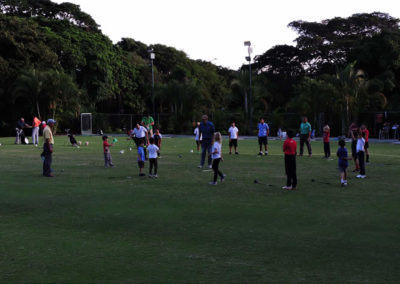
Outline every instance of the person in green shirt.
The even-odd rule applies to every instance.
[[[150,137],[154,136],[153,135],[153,130],[154,120],[148,112],[146,117],[145,115],[142,119],[141,124],[141,125],[145,127],[146,127],[150,134]]]
[[[300,156],[303,156],[304,147],[304,143],[306,143],[308,151],[309,157],[313,156],[312,155],[312,151],[310,142],[311,138],[311,134],[312,130],[311,125],[308,121],[308,118],[304,116],[302,119],[302,122],[300,126]]]

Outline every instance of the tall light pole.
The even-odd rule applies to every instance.
[[[150,57],[151,64],[152,78],[152,88],[151,95],[152,105],[152,109],[153,117],[155,117],[155,108],[154,91],[154,73],[153,62],[155,58],[155,54],[153,49],[149,49],[151,50],[148,50]]]
[[[252,81],[251,62],[251,54],[253,50],[252,51],[251,42],[249,41],[245,41],[243,45],[248,47],[248,56],[245,57],[245,58],[249,63],[249,109],[250,107],[249,114],[249,124],[250,134],[253,128],[252,123],[252,116],[253,112],[252,105]]]

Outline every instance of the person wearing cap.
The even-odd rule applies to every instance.
[[[199,137],[202,137],[201,146],[202,147],[201,160],[200,165],[197,167],[202,168],[203,168],[205,161],[206,152],[208,151],[208,167],[212,169],[212,159],[210,155],[212,150],[212,139],[215,131],[215,127],[213,123],[209,121],[208,120],[208,116],[203,114],[202,118],[202,122],[200,123],[199,130]]]
[[[50,172],[52,172],[51,168],[52,158],[54,143],[53,133],[54,125],[57,122],[53,119],[48,119],[47,124],[47,125],[43,131],[43,138],[44,140],[42,158],[43,156],[43,176],[50,177],[54,177],[54,175]]]

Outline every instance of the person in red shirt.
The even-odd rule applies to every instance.
[[[366,156],[366,163],[369,163],[369,150],[368,152],[369,145],[368,141],[369,137],[369,131],[366,126],[365,124],[362,124],[360,128],[362,133],[365,133],[365,143],[364,147]]]
[[[323,136],[324,150],[324,154],[325,154],[324,158],[328,159],[329,158],[331,153],[330,152],[330,127],[327,125],[323,127]]]
[[[297,183],[296,168],[296,154],[297,144],[295,140],[293,138],[293,131],[289,130],[287,134],[288,138],[285,141],[283,145],[283,149],[285,162],[285,169],[287,177],[287,182],[286,186],[282,187],[282,189],[291,190],[296,190]]]
[[[105,162],[105,166],[106,168],[110,167],[113,168],[114,166],[114,164],[112,162],[111,154],[110,151],[110,147],[114,146],[113,145],[108,143],[108,136],[104,135],[102,137],[103,142],[104,158]]]

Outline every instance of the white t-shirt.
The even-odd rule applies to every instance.
[[[213,146],[212,147],[212,159],[216,159],[221,158],[221,144],[218,142],[214,142]],[[213,153],[216,151],[217,151],[217,153]]]
[[[150,159],[155,158],[157,158],[157,151],[159,151],[159,149],[156,145],[152,144],[150,144],[147,148],[147,149],[149,153],[149,157]]]
[[[147,129],[145,127],[141,126],[140,126],[138,130],[136,127],[133,129],[133,132],[136,138],[144,138],[146,135]]]
[[[233,139],[237,139],[238,137],[238,135],[237,135],[239,131],[237,127],[236,126],[234,127],[230,127],[228,131],[230,134],[230,138]]]
[[[197,141],[201,140],[200,141],[202,140],[202,136],[201,134],[199,138],[199,134],[200,132],[198,127],[196,127],[194,131],[195,136],[195,140]]]
[[[363,138],[358,138],[356,147],[356,151],[357,153],[361,151],[364,151],[365,139]]]

